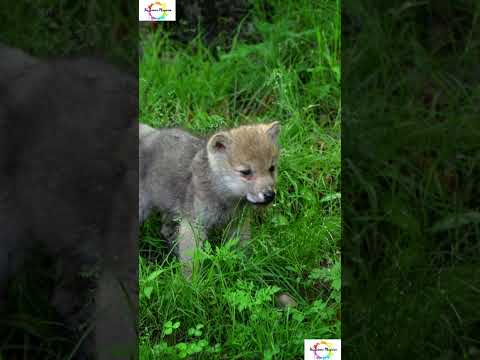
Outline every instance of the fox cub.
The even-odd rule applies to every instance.
[[[246,204],[263,205],[271,203],[275,196],[275,184],[279,151],[278,138],[281,126],[277,121],[269,124],[248,125],[216,133],[208,139],[202,139],[180,129],[161,129],[157,130],[145,125],[140,125],[139,136],[139,217],[141,224],[153,209],[158,210],[164,217],[163,235],[169,239],[176,238],[178,256],[183,266],[183,274],[189,279],[192,271],[192,258],[195,248],[202,245],[203,241],[211,230],[220,229],[229,223]],[[244,224],[240,236],[242,243],[249,238],[248,224]]]

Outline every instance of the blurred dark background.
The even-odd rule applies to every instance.
[[[343,312],[342,335],[345,359],[401,359],[407,357],[429,359],[479,359],[480,345],[480,204],[479,200],[480,152],[479,143],[480,129],[479,116],[480,74],[478,64],[480,49],[479,3],[474,1],[347,1],[343,2],[342,23],[342,98],[343,108],[342,153],[343,236],[342,287]]]
[[[25,0],[11,3],[5,3],[0,6],[0,15],[2,19],[0,26],[0,42],[13,47],[17,47],[32,55],[43,58],[54,56],[77,56],[86,55],[101,58],[109,62],[126,67],[135,72],[137,67],[138,21],[138,5],[133,2],[124,2],[116,4],[106,1],[57,1],[51,0],[29,1]]]
[[[256,10],[255,7],[262,6],[262,10],[266,11],[273,10],[273,5],[268,1],[260,2],[254,2],[246,0],[235,0],[231,1],[221,0],[208,1],[204,0],[188,0],[177,3],[177,22],[149,23],[141,23],[142,30],[155,29],[159,28],[163,31],[167,31],[171,34],[172,40],[187,43],[197,37],[202,37],[200,38],[214,50],[217,46],[230,46],[236,35],[243,40],[258,41],[258,35],[255,36],[252,21],[251,12]],[[240,23],[243,23],[238,33]]]

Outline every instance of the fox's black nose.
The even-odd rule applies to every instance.
[[[269,203],[273,201],[275,197],[275,192],[271,191],[268,191],[263,194],[265,203]]]

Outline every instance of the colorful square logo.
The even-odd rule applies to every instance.
[[[304,339],[304,360],[341,360],[341,339]]]
[[[176,21],[176,0],[139,0],[139,21],[148,21],[152,22],[161,21]]]

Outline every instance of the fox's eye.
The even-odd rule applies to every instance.
[[[244,176],[248,176],[252,175],[252,171],[249,169],[245,169],[247,170],[241,170],[240,173]]]
[[[270,172],[274,172],[275,171],[275,167],[273,164],[269,169]]]

